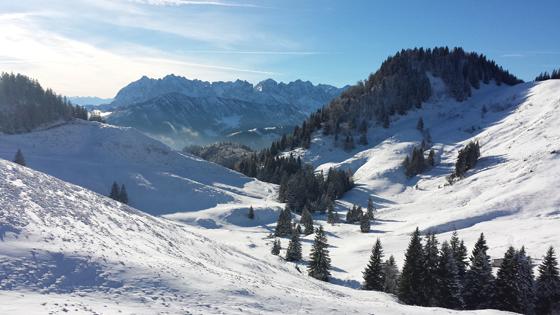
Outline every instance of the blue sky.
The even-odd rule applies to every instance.
[[[558,1],[376,1],[293,0],[273,1],[239,0],[192,1],[184,0],[19,0],[0,2],[0,70],[21,72],[38,79],[44,85],[66,95],[112,97],[122,86],[142,76],[161,77],[170,73],[203,80],[233,80],[238,78],[254,82],[271,77],[279,81],[301,79],[340,86],[354,83],[375,71],[386,57],[403,48],[443,46],[461,46],[468,50],[483,53],[526,81],[540,72],[560,67],[559,15],[560,5]]]

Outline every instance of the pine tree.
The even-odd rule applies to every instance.
[[[435,166],[435,151],[432,149],[430,149],[426,163],[430,166],[432,167]]]
[[[560,314],[560,278],[557,259],[552,246],[548,250],[539,267],[539,275],[536,281],[536,314]]]
[[[338,215],[335,209],[334,208],[333,202],[330,202],[327,207],[327,222],[333,225],[338,222]]]
[[[459,239],[457,231],[454,231],[450,240],[449,244],[451,247],[455,261],[456,261],[459,278],[461,283],[464,284],[464,279],[466,271],[468,265],[467,258],[467,249],[463,241]]]
[[[121,185],[119,196],[118,199],[121,203],[128,204],[129,201],[126,189],[124,184]]]
[[[438,283],[437,272],[439,260],[439,253],[438,242],[436,237],[434,233],[429,233],[426,237],[426,244],[424,248],[424,258],[423,260],[424,264],[423,273],[424,271],[423,280],[423,286],[422,291],[425,297],[424,305],[431,306],[438,306],[437,299],[438,291],[437,293]]]
[[[518,285],[520,286],[521,313],[526,314],[534,314],[535,306],[534,302],[535,300],[535,289],[533,268],[532,263],[532,259],[526,255],[525,249],[523,246],[517,253],[517,261],[519,265]]]
[[[255,216],[254,210],[252,206],[251,205],[248,211],[247,216],[247,217],[252,220],[253,218],[254,220]]]
[[[419,230],[417,227],[415,231],[412,235],[405,255],[405,259],[399,283],[398,294],[399,299],[403,302],[410,305],[423,305],[424,297],[422,292],[423,286],[422,287],[424,271],[424,253]]]
[[[356,205],[353,205],[351,209],[349,210],[348,211],[346,215],[346,222],[351,224],[355,222],[356,222],[356,215],[355,217],[356,211]]]
[[[457,262],[455,259],[452,247],[446,242],[444,242],[441,247],[441,253],[439,258],[437,274],[438,283],[437,294],[438,306],[453,309],[462,309],[464,305],[462,294],[462,286],[460,281]]]
[[[368,215],[366,214],[364,215],[362,215],[360,219],[360,231],[363,233],[369,233],[371,228],[370,219]]]
[[[393,294],[397,294],[398,292],[399,271],[394,258],[391,254],[388,260],[386,260],[383,266],[383,273],[385,276],[385,280],[383,290],[384,292]]]
[[[520,287],[518,282],[519,280],[519,270],[518,257],[517,253],[513,247],[509,247],[505,254],[497,274],[496,282],[496,292],[495,307],[501,310],[516,312],[522,312]]]
[[[424,122],[422,117],[421,116],[418,120],[416,128],[418,129],[416,130],[423,131],[424,129]]]
[[[14,162],[20,165],[25,166],[26,166],[26,164],[22,151],[19,149],[18,149],[15,155]]]
[[[292,215],[290,210],[288,206],[287,206],[280,212],[279,216],[275,230],[275,236],[280,237],[284,237],[288,236],[292,234],[292,226],[291,219]]]
[[[367,211],[367,216],[368,216],[370,220],[374,220],[375,218],[374,216],[375,210],[371,196],[369,198],[368,196]]]
[[[111,199],[119,201],[120,197],[120,190],[118,184],[115,182],[113,182],[109,196]]]
[[[485,309],[493,306],[493,299],[495,291],[495,280],[492,271],[490,256],[487,255],[488,248],[483,234],[481,234],[473,249],[470,259],[470,267],[465,274],[464,288],[463,293],[466,306],[467,309]]]
[[[305,235],[309,235],[313,233],[314,232],[313,219],[311,214],[308,210],[307,207],[305,207],[302,214],[300,221],[300,224],[303,225],[304,229],[304,233]]]
[[[380,240],[378,238],[372,250],[369,262],[363,274],[364,281],[363,288],[365,290],[370,290],[381,291],[384,289],[385,281],[385,277],[382,258],[383,258],[383,252]]]
[[[294,231],[294,233],[292,233],[292,236],[287,248],[286,255],[286,260],[289,261],[297,261],[301,260],[302,256],[302,251],[300,238],[300,234]]]
[[[279,255],[281,248],[281,244],[279,239],[276,239],[273,241],[273,245],[271,250],[271,254],[275,255]]]
[[[315,239],[311,250],[310,257],[310,262],[308,267],[308,271],[309,275],[319,280],[328,281],[330,274],[329,270],[331,261],[329,256],[327,240],[322,226],[319,226],[318,230],[317,228]]]

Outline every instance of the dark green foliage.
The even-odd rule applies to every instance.
[[[435,299],[438,301],[437,306],[453,309],[462,309],[464,305],[462,294],[462,287],[457,266],[457,262],[455,259],[453,250],[447,242],[444,242],[441,247],[441,252],[439,258],[437,273],[437,287]]]
[[[311,214],[307,208],[306,206],[303,211],[301,216],[300,223],[304,228],[304,233],[305,235],[309,235],[313,233],[314,232],[313,219]]]
[[[495,307],[502,310],[526,314],[532,314],[534,311],[533,297],[534,299],[534,291],[532,276],[532,270],[530,258],[525,255],[524,249],[517,251],[511,246],[505,254],[496,279],[496,292]]]
[[[327,240],[322,226],[320,226],[316,231],[314,242],[311,251],[310,256],[310,260],[308,268],[308,272],[311,277],[324,281],[328,281],[330,274],[329,270],[331,266],[331,261],[329,256]]]
[[[560,79],[560,69],[556,70],[557,69],[553,70],[551,74],[547,73],[549,72],[544,72],[538,75],[535,79],[535,81],[543,81],[551,79]]]
[[[558,266],[558,262],[552,247],[550,247],[538,268],[539,270],[539,275],[536,281],[536,314],[560,314],[560,278]]]
[[[79,106],[74,106],[65,98],[56,94],[50,89],[44,90],[37,81],[33,80],[26,76],[19,74],[14,74],[2,73],[0,76],[0,131],[8,134],[28,132],[43,125],[60,121],[66,121],[76,118],[87,120],[87,111],[83,108]]]
[[[428,164],[425,160],[423,146],[417,148],[413,148],[412,154],[410,158],[407,156],[403,162],[403,166],[405,170],[405,175],[408,177],[412,177],[423,172],[427,168]]]
[[[275,239],[273,242],[273,245],[271,249],[271,254],[275,255],[279,255],[281,248],[281,244],[279,239]]]
[[[251,205],[248,211],[247,216],[247,217],[252,220],[253,219],[255,218],[255,214],[254,210],[252,206]]]
[[[383,291],[385,282],[385,277],[383,265],[383,252],[381,243],[378,238],[372,250],[372,251],[368,265],[363,273],[364,283],[362,287],[364,290],[368,290]]]
[[[422,131],[424,130],[424,122],[422,117],[420,117],[417,123],[417,127],[416,125],[417,130]]]
[[[292,235],[292,221],[291,223],[292,215],[290,209],[287,205],[280,213],[279,216],[275,230],[275,236],[280,237],[284,237]]]
[[[383,273],[385,277],[384,282],[383,291],[387,293],[397,294],[398,292],[399,271],[394,258],[391,254],[388,260],[386,260],[383,266]]]
[[[361,221],[363,215],[363,211],[361,207],[361,206],[352,205],[354,206],[349,210],[348,211],[346,215],[346,222],[350,224],[356,223]]]
[[[334,224],[338,222],[338,214],[334,208],[334,203],[332,202],[331,201],[327,207],[327,222],[334,225]]]
[[[113,182],[109,196],[111,198],[115,200],[119,201],[120,197],[120,190],[118,184],[115,182]]]
[[[120,203],[128,204],[129,201],[127,192],[124,184],[122,184],[120,190],[118,201],[122,202]]]
[[[426,243],[424,247],[424,252],[423,263],[424,265],[422,279],[422,292],[424,295],[423,305],[430,306],[438,306],[438,275],[437,273],[439,261],[439,255],[438,242],[435,234],[429,233],[426,237]]]
[[[426,164],[430,167],[436,166],[435,165],[435,151],[432,149],[430,149],[427,160],[426,159]]]
[[[424,269],[424,253],[419,230],[418,227],[412,235],[405,255],[405,259],[399,283],[398,294],[399,299],[403,302],[410,305],[424,305],[423,283]]]
[[[14,159],[13,163],[14,162],[20,165],[25,166],[26,166],[26,164],[25,159],[21,150],[19,149],[18,149],[15,155]]]
[[[373,203],[373,201],[371,197],[368,197],[367,210],[367,215],[370,220],[374,220],[375,219],[374,212],[375,214],[375,209]]]
[[[238,143],[228,142],[220,142],[203,146],[193,145],[185,147],[182,151],[188,153],[195,155],[204,159],[232,169],[237,169],[242,160],[249,158],[255,153],[250,147]]]
[[[464,148],[460,150],[458,156],[457,161],[455,165],[455,173],[451,176],[459,178],[463,177],[467,170],[474,168],[480,156],[480,146],[478,142],[470,141]]]
[[[450,240],[449,244],[452,250],[454,258],[457,264],[457,269],[460,281],[463,285],[465,275],[468,264],[467,259],[467,249],[463,241],[459,239],[457,231],[454,231]]]
[[[287,248],[286,255],[286,260],[289,261],[297,261],[301,260],[302,256],[302,251],[300,238],[300,234],[295,231],[292,234],[292,236]]]
[[[465,272],[464,297],[467,309],[483,309],[492,307],[493,303],[493,298],[495,291],[495,280],[493,275],[490,257],[487,253],[488,248],[483,234],[481,234],[473,249],[470,259],[470,268]]]
[[[105,119],[100,115],[99,114],[91,113],[90,114],[88,120],[90,121],[94,121],[102,123],[106,123]]]
[[[363,233],[369,233],[371,228],[371,225],[369,216],[366,214],[362,214],[362,215],[360,218],[360,231]]]

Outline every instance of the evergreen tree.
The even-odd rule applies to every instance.
[[[435,166],[435,151],[432,149],[430,149],[427,160],[426,161],[427,165],[431,167]]]
[[[360,219],[360,229],[362,233],[369,233],[371,228],[370,219],[368,215],[366,214],[367,215],[362,215]]]
[[[308,210],[307,207],[305,207],[302,214],[300,221],[300,224],[303,225],[304,229],[304,233],[305,235],[309,235],[313,233],[314,232],[313,219],[311,214]]]
[[[519,270],[518,255],[513,247],[509,247],[505,254],[497,274],[496,283],[496,292],[495,307],[501,310],[516,312],[522,312],[523,308],[521,304],[521,290],[519,280]]]
[[[281,248],[281,244],[279,239],[276,239],[273,241],[273,245],[271,250],[271,254],[275,255],[279,255]]]
[[[374,216],[375,210],[371,196],[369,198],[368,196],[367,211],[367,215],[370,220],[374,220],[375,218]]]
[[[418,120],[416,128],[418,129],[416,130],[423,131],[424,129],[424,124],[423,119],[421,116]]]
[[[26,166],[26,164],[22,151],[19,149],[18,149],[15,155],[14,162],[20,165],[25,166]]]
[[[286,255],[286,260],[289,261],[297,261],[301,260],[302,256],[302,251],[300,238],[300,234],[294,231],[294,233],[292,233],[292,236],[287,248]]]
[[[490,256],[487,255],[488,248],[483,234],[481,234],[473,249],[470,259],[470,267],[465,274],[465,281],[463,293],[466,306],[467,309],[483,309],[492,307],[495,290],[495,280],[492,271]]]
[[[464,305],[462,294],[462,288],[457,267],[458,265],[451,246],[446,242],[444,242],[441,247],[441,253],[439,259],[437,274],[438,283],[437,294],[438,306],[453,309],[462,309]]]
[[[355,216],[356,210],[356,205],[353,205],[351,209],[347,211],[346,218],[346,222],[350,224],[356,222],[356,214]]]
[[[532,259],[526,255],[525,249],[523,246],[517,253],[517,261],[519,265],[518,285],[520,286],[520,297],[521,301],[522,313],[527,314],[534,314],[535,306],[534,302],[535,300],[535,288],[533,268]]]
[[[109,196],[111,199],[119,201],[120,197],[120,190],[118,184],[115,182],[113,182]]]
[[[424,253],[419,230],[417,227],[415,231],[412,235],[405,255],[405,259],[399,283],[398,294],[399,299],[403,302],[410,305],[424,305],[424,296],[422,292],[423,286],[422,287],[424,271]]]
[[[536,314],[560,314],[560,278],[557,259],[552,246],[548,250],[539,267],[539,275],[536,281]]]
[[[383,274],[385,275],[385,279],[383,291],[387,293],[397,294],[398,292],[399,271],[394,258],[391,254],[388,260],[386,260],[383,266]]]
[[[434,233],[429,233],[426,237],[426,244],[424,248],[424,258],[423,260],[424,266],[423,270],[424,274],[422,278],[423,280],[423,286],[422,291],[425,297],[424,305],[431,306],[437,306],[437,295],[438,281],[437,272],[439,260],[439,253],[438,242],[436,237]]]
[[[254,220],[255,216],[254,210],[252,206],[251,205],[248,211],[247,216],[247,217],[252,220],[253,218]]]
[[[338,215],[336,211],[332,202],[330,202],[327,208],[327,222],[334,225],[337,221],[338,223]]]
[[[122,184],[120,190],[119,196],[118,199],[121,203],[128,204],[129,201],[126,189],[124,184]]]
[[[331,261],[329,256],[327,240],[322,226],[319,226],[318,230],[317,228],[315,239],[311,250],[310,257],[310,262],[308,267],[308,271],[309,275],[319,280],[328,281],[330,274],[329,270]]]
[[[370,290],[381,291],[384,289],[385,281],[385,277],[383,265],[383,252],[380,240],[378,238],[372,250],[369,262],[363,274],[364,281],[363,288],[365,290]]]
[[[279,237],[283,237],[288,236],[292,234],[292,226],[291,219],[292,215],[290,210],[288,206],[287,206],[280,212],[279,216],[275,230],[275,236]]]
[[[464,246],[464,241],[459,239],[457,231],[454,231],[450,240],[449,246],[450,244],[453,254],[454,258],[457,264],[457,268],[459,277],[461,283],[464,284],[464,279],[466,271],[468,265],[467,258],[467,249],[465,245]]]

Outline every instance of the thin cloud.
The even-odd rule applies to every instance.
[[[201,1],[179,0],[128,0],[133,2],[152,5],[171,6],[194,5],[216,6],[225,7],[236,7],[257,8],[264,8],[258,5],[246,3],[227,2],[219,1]]]
[[[508,58],[518,58],[525,57],[525,55],[524,54],[516,53],[512,53],[510,54],[503,54],[499,57]]]
[[[182,52],[197,54],[197,53],[204,54],[236,54],[259,55],[304,55],[302,56],[309,55],[318,55],[333,54],[329,52],[311,51],[255,51],[233,50],[189,50]]]

